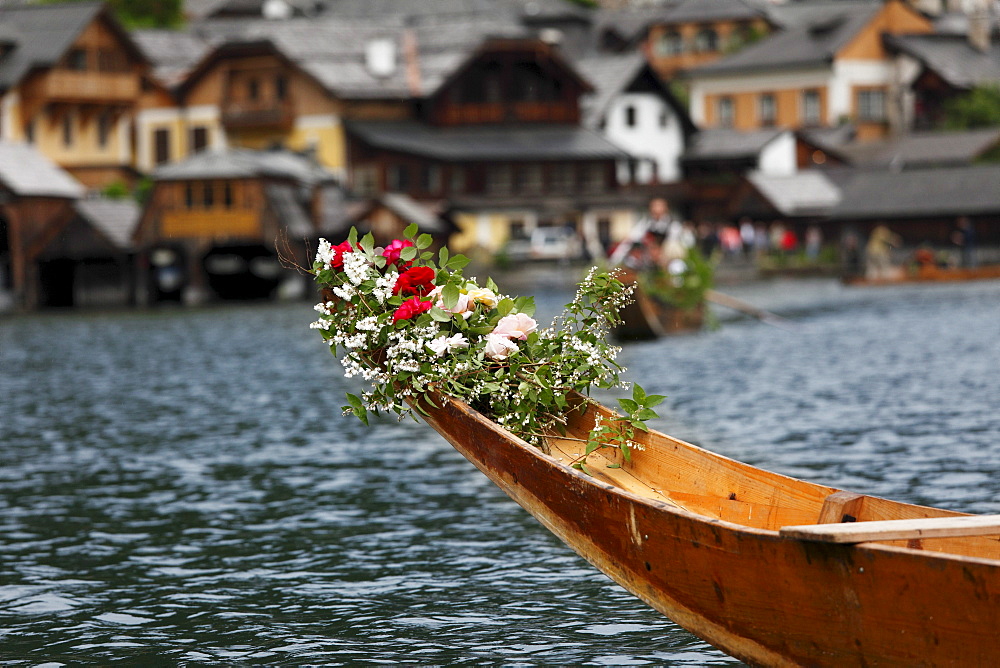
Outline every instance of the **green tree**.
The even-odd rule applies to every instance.
[[[947,100],[944,105],[944,117],[943,124],[946,129],[956,130],[1000,126],[1000,85],[991,84],[977,86],[966,93]]]
[[[181,26],[183,22],[183,0],[107,0],[107,4],[121,23],[128,29],[145,28],[176,28]],[[41,0],[45,4],[57,4],[63,2],[80,0]]]

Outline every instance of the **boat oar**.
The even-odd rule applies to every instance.
[[[788,330],[794,330],[798,328],[798,324],[736,298],[710,289],[705,294],[705,299],[709,302],[747,314],[765,323]]]

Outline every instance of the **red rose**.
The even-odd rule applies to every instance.
[[[349,241],[344,241],[342,243],[332,247],[333,253],[330,263],[331,267],[339,269],[343,267],[343,258],[344,254],[353,252],[354,250]]]
[[[430,310],[433,306],[432,302],[423,300],[415,296],[410,299],[403,302],[401,306],[393,313],[393,321],[394,323],[400,320],[408,320],[413,318],[420,314]]]
[[[435,271],[428,267],[419,266],[408,269],[399,275],[393,288],[393,294],[406,296],[407,295],[425,296],[431,292],[435,287],[433,281],[435,277]]]
[[[382,254],[386,259],[389,264],[399,263],[402,249],[408,247],[413,247],[414,243],[409,240],[402,240],[396,239],[389,243],[389,245],[384,249]]]

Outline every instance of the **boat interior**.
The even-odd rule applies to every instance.
[[[587,458],[587,472],[598,480],[652,501],[698,514],[755,529],[778,532],[784,527],[807,525],[937,518],[969,517],[964,513],[903,503],[858,493],[848,492],[766,471],[716,454],[658,432],[637,432],[636,440],[642,449],[634,448],[627,462],[618,448],[599,448]],[[1000,533],[996,535],[958,535],[890,540],[878,540],[878,544],[990,559],[1000,559]],[[611,419],[609,410],[592,404],[585,412],[575,411],[570,416],[566,434],[549,438],[550,455],[567,465],[579,460],[584,453],[588,435],[597,420]]]

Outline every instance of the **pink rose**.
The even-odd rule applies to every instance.
[[[492,359],[501,360],[505,359],[511,353],[517,350],[517,344],[513,342],[510,338],[495,333],[491,333],[486,336],[486,345],[484,349],[486,356]]]
[[[430,310],[433,306],[432,302],[423,300],[415,296],[410,299],[403,302],[399,308],[393,313],[393,322],[395,323],[401,320],[409,320],[425,312]]]
[[[493,331],[493,334],[519,340],[526,340],[529,334],[536,330],[537,324],[535,320],[528,316],[522,313],[518,313],[505,316],[499,320]]]
[[[401,252],[405,247],[413,247],[414,243],[409,240],[402,240],[396,239],[389,243],[387,247],[384,249],[382,254],[386,259],[388,264],[400,264]]]

